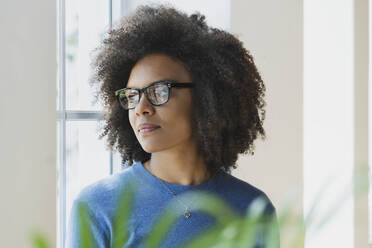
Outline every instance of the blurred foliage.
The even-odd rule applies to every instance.
[[[32,247],[44,248],[48,248],[52,246],[49,245],[49,243],[45,237],[46,236],[42,234],[38,231],[32,231],[30,238],[32,243]]]
[[[277,217],[277,221],[263,214],[267,202],[261,198],[255,199],[246,212],[246,214],[243,218],[231,209],[228,204],[215,195],[205,192],[191,192],[178,196],[182,202],[192,197],[199,204],[196,210],[200,210],[212,215],[216,218],[217,224],[206,230],[202,233],[182,246],[188,248],[210,247],[217,248],[221,247],[226,248],[253,247],[257,244],[259,235],[264,230],[267,235],[263,237],[264,248],[278,248],[278,238],[275,234],[278,227],[280,231],[285,230],[293,216],[293,209],[294,202],[287,201],[283,209]],[[305,230],[311,227],[319,230],[326,222],[331,220],[336,214],[342,204],[352,196],[350,189],[348,188],[322,218],[316,218],[317,222],[313,222],[317,206],[317,202],[321,201],[325,191],[319,192],[305,218],[301,216],[295,216],[290,225],[294,233],[290,244],[287,248],[292,248],[303,247],[303,243],[305,238]],[[126,232],[131,209],[131,205],[138,185],[132,184],[127,191],[124,191],[119,200],[118,213],[114,225],[114,248],[123,247],[129,234]],[[174,198],[167,206],[163,213],[155,223],[148,236],[144,238],[144,243],[146,248],[159,247],[167,231],[171,228],[179,214],[176,210],[177,206]],[[92,238],[88,224],[89,215],[85,203],[82,202],[79,208],[79,212],[81,227],[81,247],[86,248],[95,247],[92,243]],[[368,194],[368,187],[370,178],[368,168],[364,167],[353,175],[353,188],[354,198],[364,194]],[[33,233],[33,247],[38,248],[46,248],[50,247],[40,233]],[[115,233],[120,233],[125,235],[115,235]],[[279,226],[275,226],[276,222]]]

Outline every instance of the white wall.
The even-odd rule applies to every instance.
[[[354,91],[354,109],[355,113],[354,128],[354,161],[354,171],[365,171],[368,173],[363,173],[359,181],[366,182],[366,186],[370,177],[368,171],[369,167],[368,163],[371,164],[372,158],[367,155],[372,153],[372,147],[368,145],[369,141],[372,137],[372,133],[368,133],[368,128],[372,123],[372,106],[368,96],[372,94],[372,89],[369,85],[369,77],[371,80],[372,72],[371,70],[372,66],[368,59],[372,57],[372,51],[369,47],[372,28],[372,25],[369,25],[369,15],[372,11],[372,7],[369,0],[354,0],[354,78],[355,82]],[[354,247],[362,247],[367,248],[369,240],[372,240],[372,230],[369,230],[369,220],[372,220],[371,212],[369,214],[368,197],[368,186],[366,190],[362,190],[362,193],[357,192],[354,201]]]
[[[303,152],[303,124],[302,120],[303,96],[303,39],[302,35],[303,29],[303,2],[298,0],[264,1],[233,1],[231,7],[231,32],[243,41],[245,46],[252,54],[266,86],[266,118],[264,123],[267,139],[263,141],[259,139],[256,142],[256,150],[254,156],[240,156],[238,163],[239,168],[233,171],[234,175],[262,189],[270,198],[280,214],[286,195],[291,194],[296,198],[293,213],[302,216],[303,183],[303,170],[302,166]],[[286,237],[285,233],[281,233],[281,247],[289,247],[285,241]]]
[[[307,215],[312,205],[316,203],[317,209],[314,216],[315,224],[323,220],[329,212],[331,217],[324,226],[306,230],[306,238],[298,247],[312,248],[331,247],[368,247],[368,204],[367,193],[353,192],[353,174],[367,167],[368,103],[368,0],[316,0],[246,1],[232,0],[231,11],[231,31],[243,41],[245,46],[253,55],[267,87],[265,128],[268,136],[265,141],[257,140],[255,156],[241,156],[238,162],[239,168],[232,173],[266,192],[277,208],[279,214],[282,214],[287,193],[293,192],[296,200],[294,214],[298,216]],[[281,247],[287,247],[292,235],[288,233],[281,233]],[[316,200],[320,192],[324,195],[321,200]],[[357,180],[368,180],[365,174]],[[330,210],[337,203],[336,209]]]
[[[353,10],[353,0],[304,0],[305,5],[304,36],[304,80],[304,120],[305,125],[304,134],[305,145],[304,154],[304,166],[305,176],[304,185],[305,214],[309,211],[312,202],[317,202],[317,211],[314,219],[316,224],[321,219],[328,215],[328,220],[322,227],[316,227],[308,228],[306,240],[306,247],[313,247],[320,248],[333,247],[346,248],[353,247],[354,231],[353,224],[352,181],[354,153],[354,68],[353,25],[354,21]],[[319,192],[324,196],[318,200]],[[327,214],[331,210],[331,215]]]
[[[0,126],[0,164],[1,168],[0,179],[0,193],[1,197],[0,212],[0,241],[1,247],[31,247],[29,236],[32,229],[40,230],[48,236],[51,246],[55,248],[56,238],[56,97],[56,69],[57,64],[56,55],[56,5],[57,1],[41,0],[30,1],[26,0],[0,2],[0,28],[1,32],[0,47],[0,113],[1,117]]]

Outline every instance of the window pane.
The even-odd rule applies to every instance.
[[[96,131],[98,126],[96,121],[72,121],[67,122],[66,131],[67,134],[66,139],[66,213],[66,220],[68,220],[73,200],[75,199],[77,195],[85,186],[109,175],[110,173],[110,154],[109,150],[105,148],[103,139],[101,140],[98,139],[98,132]]]
[[[91,71],[90,67],[92,50],[97,47],[102,36],[109,27],[109,0],[66,0],[66,24],[66,52],[65,56],[66,70],[66,108],[69,110],[100,110],[100,106],[94,104],[94,89],[89,86],[88,81]]]

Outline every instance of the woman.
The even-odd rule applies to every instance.
[[[263,98],[265,87],[251,56],[239,40],[227,32],[207,26],[204,16],[198,13],[189,16],[171,7],[163,5],[149,6],[139,6],[134,13],[124,18],[109,33],[99,48],[93,65],[96,73],[91,83],[100,85],[99,95],[105,106],[105,125],[100,138],[107,136],[110,148],[118,150],[129,167],[121,172],[90,185],[82,190],[74,202],[70,219],[67,247],[79,247],[79,241],[77,205],[81,202],[87,203],[91,219],[89,226],[94,235],[94,242],[97,247],[111,247],[114,238],[113,225],[118,197],[131,181],[139,182],[140,186],[135,199],[127,231],[129,235],[124,247],[140,247],[156,219],[173,199],[179,200],[180,217],[160,247],[177,247],[212,225],[215,221],[212,217],[193,209],[194,202],[183,202],[176,198],[184,193],[200,190],[215,194],[228,203],[231,208],[244,215],[253,200],[262,197],[268,201],[264,212],[276,217],[275,208],[264,192],[230,174],[240,152],[253,154],[255,138],[259,135],[266,137],[262,124],[265,115]],[[261,239],[257,247],[265,247]]]

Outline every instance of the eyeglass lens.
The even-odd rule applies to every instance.
[[[147,88],[145,91],[145,95],[147,95],[147,99],[149,100],[151,104],[155,105],[159,105],[163,104],[168,101],[169,91],[169,89],[167,85],[163,84],[157,84]],[[139,92],[138,90],[130,89],[125,89],[124,91],[120,92],[119,96],[119,100],[122,106],[126,109],[131,109],[136,107],[136,106],[139,102],[140,97],[139,96]]]

